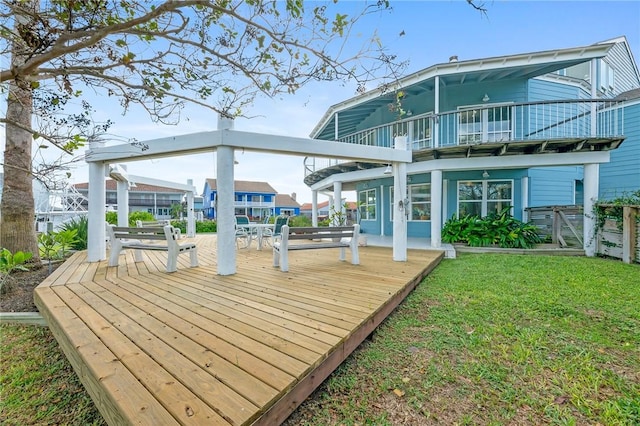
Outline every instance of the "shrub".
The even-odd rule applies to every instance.
[[[18,270],[26,271],[28,270],[23,264],[32,258],[32,253],[19,251],[13,253],[9,250],[3,247],[0,251],[0,294],[7,292],[9,288],[7,279],[13,271]]]
[[[300,216],[294,216],[290,217],[289,222],[289,226],[292,227],[308,227],[312,226],[312,223],[310,218],[306,216],[302,215],[298,215]]]
[[[537,229],[532,223],[525,223],[510,216],[510,206],[498,213],[494,213],[482,218],[475,216],[467,216],[460,218],[453,217],[445,223],[442,233],[442,241],[448,243],[465,243],[473,247],[479,247],[495,245],[505,248],[531,248],[544,240],[537,234]]]
[[[108,224],[117,225],[118,218],[117,216],[117,212],[115,211],[108,211],[110,212],[106,212],[106,221]]]
[[[217,232],[217,222],[215,221],[205,220],[207,221],[197,221],[196,224],[196,233],[213,233]]]
[[[84,250],[87,248],[88,234],[88,216],[80,216],[64,223],[60,227],[61,231],[70,231],[75,230],[76,232],[75,239],[70,246],[73,250]]]
[[[129,213],[128,221],[130,227],[134,227],[136,226],[136,222],[137,220],[144,221],[155,221],[155,217],[151,213],[142,211],[137,211]]]

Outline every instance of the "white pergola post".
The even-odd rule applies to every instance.
[[[124,181],[116,180],[117,188],[117,220],[118,226],[126,227],[128,226],[129,206],[129,190],[130,182],[125,180]],[[126,166],[119,166],[125,171],[126,171]]]
[[[433,170],[431,173],[431,248],[441,248],[442,222],[443,189],[443,174],[442,170]]]
[[[104,162],[91,162],[88,166],[89,181],[88,184],[88,223],[87,260],[90,262],[97,262],[106,259],[106,240],[105,215],[106,193],[106,185],[105,181],[106,165]],[[105,142],[90,142],[89,151],[93,148],[98,148],[103,146]]]
[[[406,163],[400,162],[393,162],[392,166],[394,179],[394,197],[393,236],[393,261],[407,261],[407,211],[409,204],[407,197],[407,167]],[[395,150],[406,150],[406,136],[397,136],[395,139]]]
[[[216,156],[217,162],[217,271],[219,275],[231,275],[236,273],[236,260],[234,202],[234,148],[222,145],[218,147]],[[220,117],[218,121],[218,130],[233,129],[233,120]]]
[[[195,231],[195,223],[194,200],[194,192],[189,190],[186,194],[187,202],[187,237],[194,237],[196,232]],[[193,180],[188,178],[187,184],[193,186]]]
[[[318,191],[316,190],[312,190],[312,226],[317,227],[318,225]]]
[[[334,203],[333,208],[333,212],[330,211],[330,215],[333,213],[340,213],[344,214],[344,207],[342,201],[342,182],[338,181],[333,183],[333,189],[334,193],[333,197]],[[331,226],[340,226],[341,224],[339,223],[340,217],[345,217],[342,215],[338,216],[335,216],[331,222]]]
[[[586,256],[592,257],[596,255],[596,240],[595,236],[596,228],[596,222],[593,210],[598,197],[599,181],[599,164],[595,163],[584,164],[584,179],[583,183],[584,193],[584,215],[583,234],[584,248]]]

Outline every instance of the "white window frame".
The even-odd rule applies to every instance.
[[[431,220],[431,210],[432,206],[431,195],[431,183],[421,183],[419,184],[413,184],[408,186],[408,196],[410,204],[409,209],[409,221],[420,222],[425,222]],[[414,206],[421,205],[421,206],[426,203],[428,204],[428,211],[420,208],[428,214],[428,219],[414,219],[413,214]],[[414,196],[413,189],[417,187],[424,187],[425,185],[428,189],[428,200],[416,200]],[[424,195],[422,194],[415,194],[418,195]]]
[[[492,142],[507,141],[512,139],[513,131],[514,112],[512,106],[513,102],[508,102],[504,103],[482,104],[458,106],[457,135],[458,145],[464,145],[487,142]],[[461,120],[464,114],[473,114],[476,110],[480,115],[480,132],[463,133],[461,130],[463,126]],[[494,111],[507,106],[509,116],[508,120],[495,121],[495,119],[489,122],[489,110],[494,108]],[[505,121],[509,124],[507,129],[501,128],[498,130],[489,131],[490,123],[500,123]],[[468,135],[479,135],[481,139],[470,141],[461,142],[461,137]],[[506,139],[503,137],[499,138],[491,137],[496,135],[506,135]]]
[[[377,201],[377,193],[376,188],[372,188],[359,191],[358,195],[358,199],[360,211],[360,216],[361,220],[371,221],[375,221],[377,218],[377,209],[376,205]],[[366,194],[370,193],[368,192],[373,192],[373,203],[371,204],[368,203],[370,196],[366,195],[364,197],[364,202],[362,199],[362,194]],[[369,213],[372,206],[373,210],[373,217],[371,218]]]
[[[506,202],[508,201],[511,208],[511,212],[513,215],[514,205],[514,179],[486,179],[482,180],[459,180],[457,183],[457,188],[456,195],[457,199],[456,208],[456,216],[460,217],[460,184],[477,183],[482,183],[482,198],[479,202],[481,205],[481,217],[486,217],[488,213],[488,204],[501,201]],[[509,182],[511,188],[510,195],[510,199],[502,199],[490,200],[487,198],[488,194],[488,188],[490,182]],[[468,200],[462,200],[462,202],[474,202],[478,203],[478,201]]]

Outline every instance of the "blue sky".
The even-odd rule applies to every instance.
[[[376,28],[384,44],[393,52],[410,61],[407,74],[438,63],[447,62],[450,56],[457,55],[460,60],[466,60],[586,45],[626,35],[636,62],[640,61],[640,1],[488,1],[484,3],[488,11],[485,17],[460,0],[440,1],[391,1],[393,11],[366,18],[367,28]],[[239,130],[307,137],[329,106],[354,96],[355,87],[326,83],[306,87],[293,96],[282,96],[276,99],[260,99],[248,113],[254,118],[237,120],[234,127]],[[245,152],[237,155],[239,161],[235,173],[236,179],[268,181],[279,193],[297,193],[299,202],[311,202],[311,191],[302,183],[304,172],[301,157],[277,156]],[[143,140],[203,131],[215,130],[216,117],[209,111],[190,107],[184,111],[182,123],[177,126],[164,126],[152,123],[141,111],[133,111],[124,117],[117,113],[116,103],[98,112],[116,121],[112,134]],[[198,191],[202,191],[205,178],[215,178],[215,163],[213,154],[201,154],[196,156],[129,163],[129,173],[178,182],[193,179]],[[73,182],[87,181],[86,167],[74,171]],[[361,6],[362,2],[347,1],[342,4],[347,8]]]

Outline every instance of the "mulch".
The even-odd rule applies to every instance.
[[[0,312],[38,312],[33,299],[33,291],[49,274],[49,267],[45,264],[44,266],[31,269],[28,271],[16,271],[11,273],[7,279],[4,292],[0,296]],[[61,262],[52,263],[52,271],[62,264]]]

